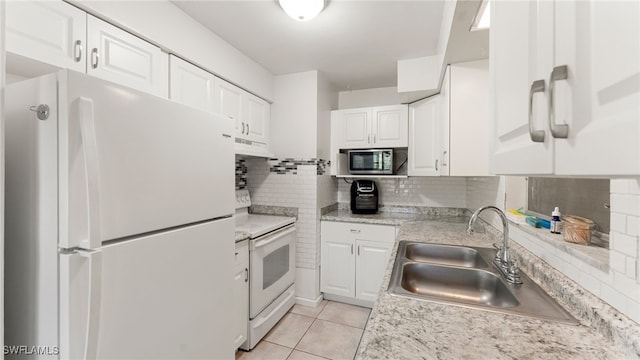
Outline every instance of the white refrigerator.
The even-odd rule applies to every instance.
[[[72,71],[66,70],[7,86],[6,91],[6,167],[5,358],[114,359],[232,359],[234,355],[232,334],[228,329],[233,311],[232,296],[234,237],[234,141],[232,120]]]

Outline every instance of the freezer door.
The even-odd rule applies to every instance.
[[[234,228],[233,219],[218,220],[111,244],[98,250],[61,255],[60,302],[60,358],[107,359],[233,359],[233,332],[228,331],[233,319],[233,236]]]
[[[60,180],[61,248],[80,247],[92,250],[100,246],[102,242],[229,215],[234,213],[234,153],[233,120],[71,71],[59,72],[60,94]]]

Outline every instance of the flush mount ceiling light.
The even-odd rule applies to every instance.
[[[307,21],[312,19],[318,15],[322,11],[324,7],[324,0],[279,0],[280,5],[285,12],[292,18],[298,21]]]

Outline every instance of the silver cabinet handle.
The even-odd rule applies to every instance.
[[[351,229],[350,232],[353,233],[360,233],[361,231],[357,229]]]
[[[245,282],[248,282],[248,268],[243,269],[245,270]]]
[[[243,121],[242,124],[242,129],[241,133],[244,134],[245,134],[245,125]]]
[[[529,129],[530,137],[533,142],[544,142],[545,134],[545,130],[535,130],[533,123],[533,94],[540,92],[544,92],[545,88],[545,80],[537,80],[532,83],[530,90],[529,97],[529,111],[528,115]]]
[[[373,138],[373,142],[375,145],[376,141],[376,136],[374,133]]]
[[[371,142],[371,136],[369,133],[367,143],[370,144]]]
[[[98,67],[99,59],[98,49],[93,47],[91,55],[92,68],[95,69]]]
[[[360,245],[358,245],[357,248],[357,256],[360,256]]]
[[[355,253],[354,252],[353,250],[355,249],[353,249],[354,245],[352,243],[350,249],[351,247],[351,254]]]
[[[74,61],[76,62],[80,62],[82,57],[82,53],[83,49],[81,40],[76,40],[74,44]]]
[[[246,127],[247,133],[246,131],[246,135],[249,135],[250,132],[249,128],[250,129],[249,127],[249,123],[247,123]]]
[[[554,138],[567,138],[568,134],[569,126],[566,124],[555,124],[554,97],[554,82],[560,80],[568,80],[568,69],[567,65],[563,65],[554,68],[551,74],[549,85],[549,101],[548,99],[549,124],[550,132]]]
[[[439,171],[438,168],[438,161],[436,158],[435,163],[435,170],[438,171]]]
[[[443,159],[442,166],[447,166],[447,151],[444,151],[443,154]]]

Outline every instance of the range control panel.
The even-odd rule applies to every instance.
[[[241,190],[236,190],[236,209],[246,207],[250,207],[251,205],[251,201],[249,192],[246,188]]]

